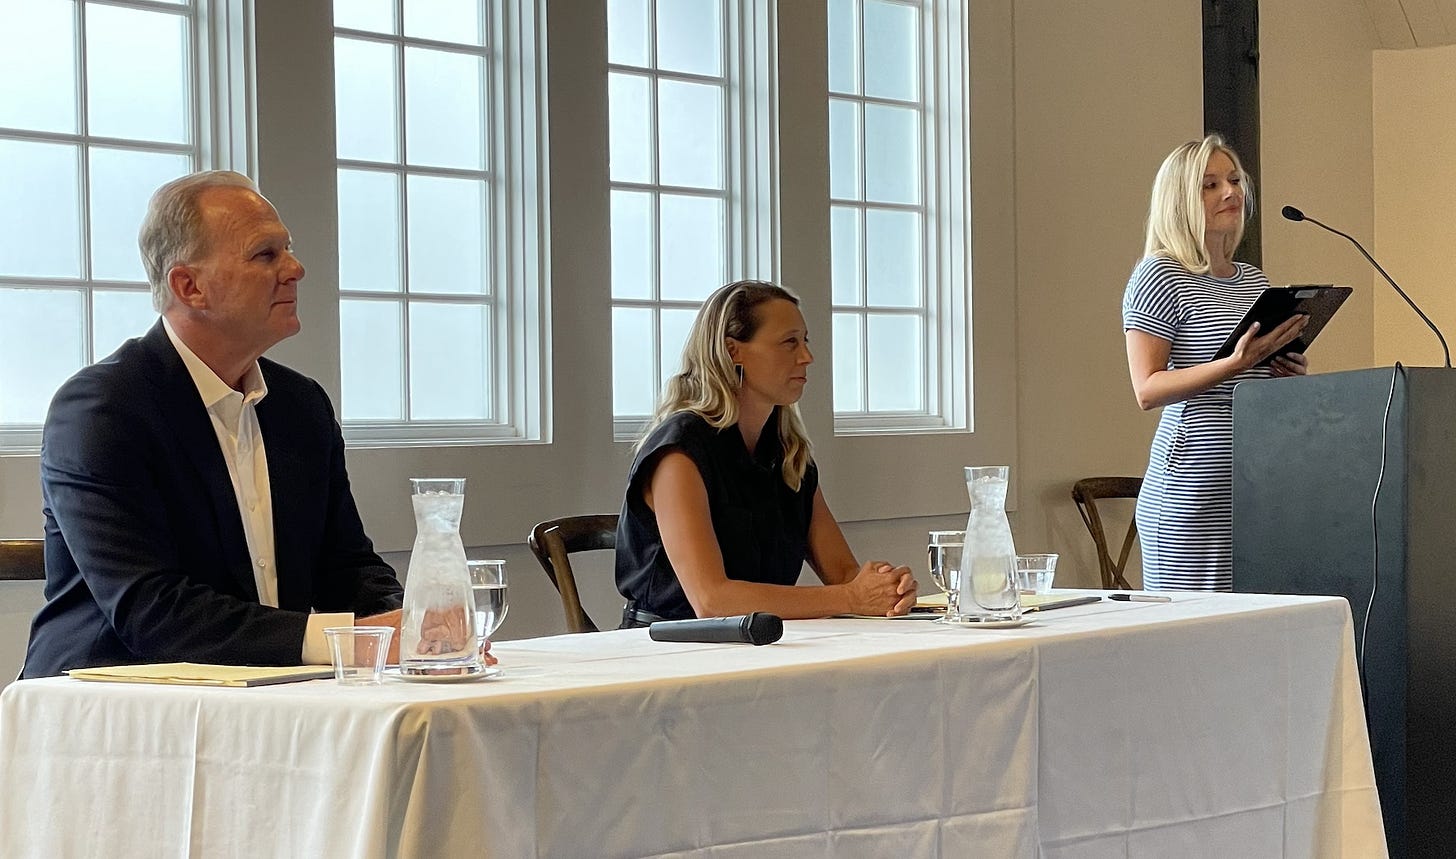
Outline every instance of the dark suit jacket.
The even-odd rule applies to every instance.
[[[44,429],[41,462],[45,522],[46,602],[33,621],[23,677],[51,676],[76,667],[171,661],[266,665],[299,663],[309,609],[373,614],[401,606],[401,586],[365,536],[347,478],[342,437],[327,395],[315,381],[265,358],[259,361],[269,392],[256,408],[267,456],[273,511],[279,608],[260,606],[236,498],[217,437],[192,378],[159,321],[144,337],[127,341],[112,355],[72,376],[53,398]]]

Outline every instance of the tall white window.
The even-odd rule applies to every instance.
[[[632,438],[652,412],[662,382],[678,368],[680,352],[699,305],[712,291],[733,278],[775,278],[772,136],[770,5],[766,0],[608,0],[613,401],[617,438]]]
[[[964,0],[828,0],[828,49],[834,402],[836,431],[847,433],[926,430],[965,427],[968,409],[966,309],[969,282],[967,151],[967,63]]]
[[[542,438],[540,305],[544,230],[539,84],[535,3],[498,0],[376,0],[335,3],[335,69],[337,129],[342,411],[346,437],[353,443],[442,444]]]
[[[31,450],[38,446],[40,430],[51,397],[62,382],[81,367],[107,355],[125,339],[142,334],[156,319],[137,247],[137,232],[149,195],[164,182],[220,160],[211,120],[227,110],[226,99],[208,91],[214,35],[226,28],[206,29],[201,22],[208,10],[198,2],[92,2],[80,0],[3,0],[0,4],[0,290],[0,450]]]

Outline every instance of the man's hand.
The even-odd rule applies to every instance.
[[[388,626],[393,628],[395,632],[391,637],[388,654],[386,660],[386,664],[398,664],[401,633],[402,610],[393,610],[384,613],[365,618],[356,619],[355,624],[359,626]]]
[[[474,637],[473,619],[462,605],[446,609],[427,609],[421,622],[417,655],[443,655],[467,650],[469,641]]]

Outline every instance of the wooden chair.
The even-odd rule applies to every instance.
[[[38,539],[0,540],[0,580],[45,580],[45,571],[43,549],[45,541]]]
[[[1114,561],[1110,552],[1107,538],[1096,502],[1108,499],[1136,499],[1141,489],[1142,477],[1092,477],[1078,480],[1072,488],[1072,497],[1095,543],[1100,567],[1101,585],[1104,589],[1132,589],[1125,577],[1127,563],[1138,533],[1135,518],[1130,521],[1118,558]]]
[[[568,555],[576,552],[614,549],[618,514],[568,517],[542,522],[535,526],[528,538],[528,545],[560,595],[569,632],[597,632],[599,628],[583,609]]]

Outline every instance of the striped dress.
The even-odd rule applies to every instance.
[[[1152,443],[1150,459],[1136,507],[1136,520],[1141,542],[1144,584],[1147,590],[1232,590],[1232,396],[1235,382],[1272,375],[1267,367],[1258,367],[1188,399],[1165,407]],[[1252,265],[1236,262],[1237,274],[1228,279],[1190,273],[1176,261],[1151,257],[1143,259],[1132,272],[1123,300],[1123,330],[1138,330],[1171,342],[1168,369],[1182,369],[1209,361],[1268,282],[1266,275]]]

